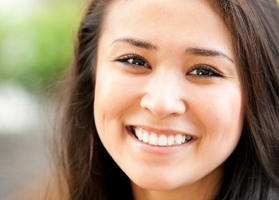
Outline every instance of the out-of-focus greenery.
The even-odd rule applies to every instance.
[[[73,1],[57,1],[52,4],[47,4],[31,9],[29,14],[22,20],[18,19],[14,21],[12,12],[9,16],[0,16],[0,83],[3,82],[12,80],[17,82],[29,90],[35,92],[44,92],[47,87],[55,82],[60,76],[64,69],[70,65],[73,55],[73,47],[76,29],[80,18],[81,6]]]

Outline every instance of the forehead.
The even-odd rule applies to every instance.
[[[202,43],[205,47],[212,48],[213,46],[228,53],[228,51],[232,51],[232,42],[231,35],[222,18],[214,7],[206,0],[146,0],[142,1],[130,0],[118,0],[112,2],[107,11],[106,19],[104,22],[104,26],[103,33],[108,36],[115,38],[128,37],[138,37],[141,39],[146,39],[155,43],[169,45],[182,44],[186,45],[197,46]],[[172,44],[168,43],[169,40]]]
[[[132,22],[136,22],[139,20],[149,19],[145,22],[145,26],[155,21],[159,26],[160,22],[164,22],[164,26],[167,26],[171,24],[176,25],[184,25],[190,17],[197,22],[202,22],[206,23],[213,19],[222,21],[221,17],[216,11],[215,6],[212,5],[211,1],[205,0],[145,0],[141,1],[133,0],[113,0],[110,4],[107,10],[106,22],[114,22],[120,19],[123,23]],[[167,21],[162,18],[163,16],[171,23],[166,23]]]

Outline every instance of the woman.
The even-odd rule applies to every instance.
[[[68,195],[67,199],[189,199],[274,200],[279,198],[279,34],[279,9],[275,0],[231,0],[226,1],[194,0],[176,0],[172,1],[156,0],[137,1],[125,0],[114,1],[96,0],[91,2],[79,29],[75,60],[63,98],[64,102],[61,133],[58,137],[58,169],[60,180],[67,187],[61,192]]]

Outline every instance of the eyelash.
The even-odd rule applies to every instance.
[[[190,70],[191,71],[187,73],[187,75],[191,75],[201,77],[201,76],[206,78],[217,77],[222,77],[222,74],[214,68],[208,65],[200,64],[195,66]],[[202,74],[202,73],[207,73],[203,75]]]
[[[222,77],[222,75],[219,71],[212,67],[208,65],[203,64],[199,64],[195,66],[186,74],[189,75],[207,78],[218,77]],[[127,65],[132,68],[144,68],[151,69],[151,68],[147,61],[141,56],[136,54],[132,54],[130,55],[126,55],[116,59],[116,61],[124,64]],[[138,60],[137,64],[132,62],[136,60]],[[202,73],[206,73],[207,74],[202,74]]]
[[[128,65],[133,68],[136,68],[141,67],[151,69],[151,68],[147,62],[146,59],[145,60],[142,56],[135,54],[131,54],[133,55],[126,55],[121,57],[115,60],[118,62],[122,63],[126,65]],[[137,60],[139,61],[136,63],[131,63],[134,61]]]

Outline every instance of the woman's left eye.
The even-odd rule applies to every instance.
[[[140,56],[136,55],[126,55],[128,56],[124,56],[120,58],[116,59],[116,61],[126,64],[132,67],[143,67],[150,68],[150,67],[145,60],[145,59]]]
[[[222,75],[222,74],[212,67],[205,65],[201,65],[194,67],[191,71],[186,74],[188,75],[192,75],[202,77],[221,77]]]

